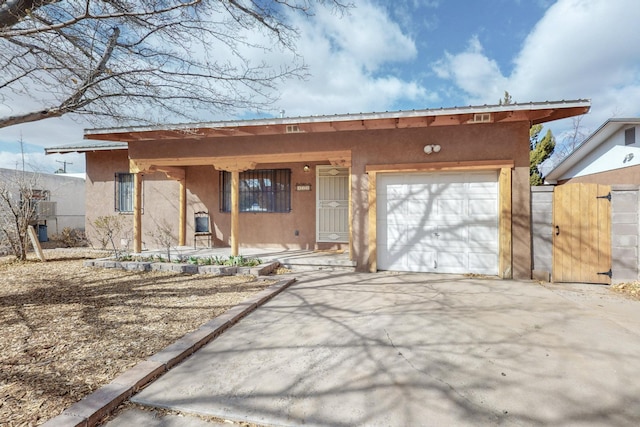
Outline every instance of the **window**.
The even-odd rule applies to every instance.
[[[50,194],[48,190],[44,190],[25,188],[20,191],[21,206],[28,212],[29,217],[40,217],[41,209],[47,209],[46,202],[49,200]]]
[[[134,176],[130,173],[115,173],[115,212],[133,212],[134,184]]]
[[[625,145],[631,145],[635,144],[636,140],[635,131],[635,127],[633,127],[625,130]]]
[[[240,212],[291,212],[291,169],[274,169],[272,170],[253,170],[240,173],[239,192],[239,208]],[[221,212],[231,212],[231,172],[220,172],[220,208]]]

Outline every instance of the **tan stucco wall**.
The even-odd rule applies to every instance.
[[[577,177],[567,180],[559,181],[559,184],[574,183],[590,183],[606,185],[627,184],[637,185],[640,184],[640,166],[633,166],[619,169],[617,169],[605,172]]]
[[[131,250],[133,235],[133,215],[128,213],[119,213],[115,211],[114,193],[115,189],[115,172],[129,172],[129,162],[126,150],[114,151],[88,152],[86,159],[86,170],[87,174],[86,185],[86,229],[89,240],[94,246],[98,245],[96,238],[96,229],[94,225],[97,218],[101,216],[117,216],[123,225],[122,232],[114,238],[115,243],[119,248],[122,239],[128,240]],[[177,239],[178,231],[177,221],[179,210],[179,183],[166,178],[163,173],[145,174],[143,184],[143,220],[142,239],[145,247],[158,247],[153,236],[158,231],[158,225],[169,224]]]
[[[515,278],[529,278],[531,268],[529,186],[528,175],[529,125],[525,122],[518,123],[463,125],[424,128],[326,133],[236,137],[181,141],[169,140],[131,142],[129,151],[132,158],[149,159],[203,156],[233,156],[254,153],[260,154],[352,150],[351,170],[353,255],[361,270],[367,270],[368,244],[368,176],[365,172],[366,165],[429,162],[448,162],[494,160],[515,161],[513,175],[513,272]],[[315,163],[328,164],[330,162],[303,162],[293,164],[257,164],[256,169],[285,167],[292,169],[292,213],[285,214],[240,213],[240,245],[279,246],[285,248],[315,248]],[[211,214],[216,236],[216,245],[229,244],[230,216],[219,212],[219,190],[218,173],[211,165],[190,166],[186,169],[188,196],[188,225],[187,244],[192,240],[193,212],[207,209]],[[118,170],[127,171],[127,163],[125,151],[115,154],[101,152],[87,153],[88,195],[87,206],[99,206],[98,211],[113,213],[113,173]],[[162,173],[144,176],[144,191],[143,240],[148,243],[149,217],[167,216],[177,222],[178,184],[162,178]],[[441,152],[427,155],[422,151],[425,144],[439,144],[442,148]],[[295,183],[312,183],[312,192],[295,192]],[[302,168],[305,163],[312,165],[312,173],[304,173]],[[97,210],[88,210],[94,218]],[[299,230],[299,237],[294,235],[294,230]],[[166,204],[170,208],[160,208]]]

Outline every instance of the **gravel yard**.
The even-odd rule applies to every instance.
[[[24,426],[39,425],[111,380],[124,371],[274,282],[256,279],[252,276],[181,275],[167,272],[128,272],[120,270],[83,267],[83,258],[104,256],[97,252],[57,249],[44,251],[48,261],[44,263],[33,260],[22,263],[11,262],[9,258],[0,258],[0,417],[2,426]]]

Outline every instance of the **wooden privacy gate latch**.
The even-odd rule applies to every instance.
[[[610,192],[605,196],[598,196],[595,198],[600,199],[607,199],[610,203],[611,201],[611,192]],[[602,273],[597,273],[600,274]]]
[[[605,275],[609,277],[611,280],[612,276],[612,269],[608,269],[610,270],[606,272],[599,272],[596,274],[601,275]]]

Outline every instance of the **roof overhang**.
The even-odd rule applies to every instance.
[[[127,142],[92,142],[94,143],[78,144],[46,148],[45,149],[45,154],[61,154],[78,152],[77,153],[97,151],[127,150],[128,146]]]
[[[588,155],[622,128],[629,125],[640,125],[640,118],[614,118],[606,121],[594,132],[588,137],[575,149],[557,165],[545,176],[545,180],[549,183],[553,184],[562,179],[566,173]]]
[[[313,116],[293,118],[276,118],[233,121],[210,122],[146,126],[123,127],[85,130],[84,139],[127,142],[175,139],[203,139],[207,138],[330,132],[409,128],[421,128],[433,126],[472,125],[480,125],[490,123],[527,122],[532,125],[580,115],[587,113],[591,105],[589,100],[545,102],[518,104],[474,106],[376,113],[349,114],[328,116]]]

